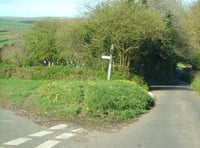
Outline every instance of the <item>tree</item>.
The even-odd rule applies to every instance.
[[[37,22],[35,24],[25,36],[25,49],[30,52],[32,57],[32,61],[36,64],[37,63],[45,62],[48,63],[49,66],[56,62],[58,60],[60,51],[56,46],[56,40],[55,36],[57,31],[59,27],[59,21],[54,19],[42,19],[44,20],[40,20]]]
[[[188,26],[187,24],[187,30],[189,34],[190,38],[190,44],[194,49],[197,52],[195,53],[200,53],[200,19],[199,21],[200,15],[200,1],[196,2],[191,8],[190,13],[189,11],[187,19],[188,20],[187,22]]]
[[[85,55],[85,52],[81,45],[82,45],[82,40],[79,32],[82,31],[79,29],[79,25],[85,20],[83,19],[67,19],[62,22],[62,24],[58,30],[56,34],[56,46],[60,51],[60,56],[59,58],[65,61],[73,60],[75,63],[79,62],[84,59]]]
[[[153,71],[159,72],[159,68],[164,68],[169,70],[169,72],[174,72],[174,65],[175,65],[173,48],[171,48],[170,35],[170,31],[168,27],[166,22],[160,13],[154,11],[150,9],[146,9],[145,6],[138,3],[133,3],[129,1],[125,0],[115,0],[117,1],[106,2],[99,5],[92,11],[89,14],[87,22],[83,26],[84,30],[82,34],[84,41],[84,47],[87,49],[89,58],[94,60],[100,59],[102,53],[109,53],[109,51],[111,44],[114,44],[116,51],[114,57],[115,65],[117,65],[118,70],[122,70],[128,72],[132,71],[141,75],[149,77],[148,73],[153,73]],[[146,68],[151,64],[147,61],[155,61],[151,68]],[[160,62],[164,64],[160,65]]]
[[[179,0],[169,0],[165,1],[161,0],[153,0],[148,2],[150,8],[153,10],[159,11],[164,17],[169,29],[170,29],[170,34],[172,42],[172,46],[173,46],[176,53],[181,59],[188,59],[189,57],[188,42],[188,38],[187,33],[184,26],[185,22],[185,19],[187,11],[186,10]]]
[[[187,14],[185,22],[185,30],[187,31],[188,41],[188,42],[190,46],[190,53],[194,53],[192,55],[193,63],[193,65],[194,63],[196,68],[200,69],[200,51],[200,18],[200,1],[198,0],[197,2],[193,4]]]

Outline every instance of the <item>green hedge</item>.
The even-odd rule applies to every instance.
[[[43,67],[28,67],[24,68],[9,66],[0,66],[0,78],[6,79],[11,78],[25,79],[38,80],[64,80],[62,79],[71,80],[103,80],[107,79],[107,71],[95,71],[92,69],[91,69],[84,67],[78,67],[80,68],[74,67],[61,66]],[[127,74],[125,73],[114,71],[113,70],[111,77],[111,79],[115,80],[120,79],[127,79]]]

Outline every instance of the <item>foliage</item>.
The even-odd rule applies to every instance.
[[[130,81],[134,82],[145,90],[148,90],[148,85],[146,81],[144,80],[145,79],[140,76],[133,74],[131,74],[130,79],[129,77]]]
[[[18,41],[2,49],[1,54],[1,58],[2,62],[16,66],[60,65],[67,66],[72,65],[75,67],[88,67],[97,71],[102,71],[107,69],[107,63],[101,59],[101,55],[109,55],[111,44],[113,44],[115,49],[113,56],[113,67],[114,71],[120,71],[126,73],[133,73],[143,77],[145,81],[150,82],[154,81],[159,82],[163,81],[168,82],[173,81],[177,62],[181,62],[193,64],[195,69],[199,68],[199,31],[199,1],[195,3],[191,8],[185,9],[175,0],[164,1],[160,0],[151,0],[153,1],[142,0],[138,1],[134,0],[109,0],[101,3],[89,11],[88,14],[81,18],[71,19],[40,19],[24,36],[24,41]],[[0,35],[5,33],[1,31]],[[8,40],[5,37],[3,41]]]
[[[197,89],[197,91],[200,95],[200,72],[199,71],[197,72],[196,73],[193,80],[192,81],[191,85],[196,91]]]
[[[85,53],[81,46],[82,41],[81,40],[81,36],[79,36],[79,33],[78,26],[82,23],[83,19],[71,19],[67,20],[60,22],[60,28],[57,30],[56,35],[56,45],[58,49],[59,49],[61,53],[59,58],[65,60],[82,61],[85,57]]]
[[[104,2],[89,13],[87,21],[82,25],[82,33],[84,44],[82,45],[86,48],[89,61],[91,62],[90,65],[95,65],[92,60],[98,61],[99,57],[103,54],[109,54],[110,45],[114,43],[115,49],[114,60],[117,70],[126,71],[130,71],[138,74],[145,77],[146,80],[151,79],[155,79],[158,77],[154,74],[161,75],[160,78],[170,78],[165,74],[166,70],[173,75],[174,70],[176,63],[174,56],[174,51],[171,45],[170,31],[168,28],[167,23],[161,15],[155,11],[148,9],[144,6],[139,3],[127,1],[120,0]],[[99,63],[98,66],[102,66]]]
[[[83,49],[82,50],[80,41],[81,43],[80,37],[78,33],[77,27],[82,21],[82,19],[42,19],[38,21],[37,21],[33,27],[31,28],[29,32],[25,34],[24,38],[25,42],[25,48],[27,52],[31,55],[30,62],[33,65],[47,65],[51,66],[56,65],[66,65],[70,62],[72,62],[76,64],[82,65],[84,64],[83,60],[85,57],[85,53]]]
[[[171,54],[172,64],[171,68],[167,66],[163,69],[167,68],[174,69],[175,67],[175,63],[180,62],[189,63],[193,65],[193,68],[197,66],[196,61],[195,54],[192,49],[189,42],[190,38],[188,35],[188,21],[190,21],[191,20],[189,16],[190,12],[189,6],[183,6],[180,1],[174,0],[162,1],[164,0],[151,0],[153,1],[148,1],[148,3],[149,9],[159,11],[162,16],[164,16],[169,32],[168,42],[171,47],[174,51],[174,54],[172,51]],[[159,71],[165,71],[160,73],[168,73],[169,77],[173,77],[174,73],[174,70],[170,70],[171,72],[163,70],[159,68],[157,68],[161,70]],[[162,74],[158,73],[160,74],[158,75],[162,77]]]
[[[157,12],[149,9],[141,3],[147,4],[144,0],[140,3],[124,0],[117,0],[115,1],[107,1],[102,3],[92,10],[85,19],[72,19],[67,21],[53,20],[42,20],[36,23],[30,31],[25,37],[26,43],[26,49],[31,53],[33,65],[36,62],[48,62],[60,65],[60,64],[64,65],[69,61],[76,61],[80,66],[84,64],[96,70],[103,70],[107,68],[105,62],[100,58],[102,54],[109,54],[111,44],[114,44],[115,48],[115,52],[113,56],[114,62],[114,69],[119,71],[130,72],[134,72],[148,80],[156,79],[160,80],[163,79],[172,79],[174,73],[176,62],[172,45],[172,38],[170,35],[170,30],[168,25],[168,21],[164,21],[164,17]],[[156,75],[160,75],[159,79]]]
[[[40,113],[51,116],[64,117],[77,116],[81,116],[84,118],[97,117],[101,119],[114,121],[119,120],[132,118],[137,116],[145,112],[152,107],[153,101],[147,93],[147,92],[143,90],[135,83],[128,81],[71,81],[29,80],[21,80],[17,79],[9,80],[0,79],[0,92],[1,96],[0,103],[5,98],[9,99],[11,103],[22,108],[31,107],[31,110],[37,111],[40,110]]]
[[[92,69],[86,67],[82,67],[66,66],[65,67],[61,66],[43,67],[22,67],[8,66],[4,65],[6,66],[0,66],[0,78],[6,79],[11,78],[34,80],[64,80],[62,79],[69,80],[105,80],[107,76],[107,71],[95,71]],[[117,72],[119,71],[113,71],[111,77],[112,80],[128,79],[129,77],[130,76],[125,74],[127,73]]]
[[[200,48],[200,19],[199,21],[200,13],[200,1],[197,1],[192,5],[185,18],[185,24],[184,29],[186,30],[187,34],[186,34],[188,38],[187,39],[189,45],[189,49],[191,54],[190,54],[192,58],[191,62],[197,70],[198,68],[199,70],[199,66],[200,60],[199,62]]]
[[[58,20],[52,19],[42,19],[35,23],[35,24],[25,36],[25,49],[30,53],[32,58],[32,62],[42,62],[42,64],[45,60],[50,66],[53,63],[57,62],[57,60],[59,57],[60,52],[58,48],[56,46],[56,40],[55,36],[58,28],[59,28],[59,24]]]
[[[23,107],[30,106],[39,110],[43,113],[52,116],[56,115],[64,117],[75,116],[90,118],[91,117],[103,118],[107,120],[115,120],[128,119],[139,115],[145,112],[153,105],[153,101],[145,90],[148,89],[146,82],[164,82],[170,82],[174,77],[177,62],[181,62],[193,64],[194,69],[199,69],[200,61],[200,51],[199,47],[200,39],[199,18],[200,0],[193,4],[191,8],[185,9],[179,5],[176,0],[163,1],[161,0],[154,0],[150,1],[144,0],[109,0],[101,3],[95,8],[90,10],[86,16],[76,19],[41,19],[33,25],[31,29],[27,31],[30,26],[25,25],[16,21],[8,21],[0,19],[0,61],[2,65],[10,65],[0,67],[0,78],[6,78],[0,80],[0,102],[6,98],[15,105]],[[129,79],[133,81],[102,81],[106,78],[107,62],[101,59],[101,55],[109,55],[111,44],[114,45],[112,80],[118,80]],[[199,74],[197,73],[194,78],[190,68],[182,70],[181,80],[182,79],[192,82],[192,86],[200,92]],[[55,65],[51,67],[45,67],[40,65]],[[30,67],[28,66],[38,66],[42,67]],[[26,29],[26,34],[22,35]],[[18,79],[27,79],[27,81],[23,80]],[[20,36],[24,36],[23,40]]]
[[[191,45],[195,50],[199,52],[200,51],[199,47],[200,39],[199,41],[200,35],[199,37],[200,32],[200,28],[199,30],[200,24],[199,19],[196,19],[200,17],[200,1],[199,1],[195,3],[192,7],[188,17],[189,17],[188,20],[188,29],[190,30],[188,30],[190,34],[190,39]]]

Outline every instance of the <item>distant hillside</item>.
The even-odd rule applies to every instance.
[[[22,31],[26,30],[31,27],[31,26],[34,22],[34,20],[23,19],[11,18],[0,18],[0,48],[1,48],[7,44],[11,43],[16,37],[17,33]]]
[[[25,18],[20,17],[0,17],[0,49],[4,46],[10,43],[12,43],[13,40],[16,39],[17,34],[20,32],[24,31],[28,29],[37,21],[41,19],[44,19],[44,17]],[[71,19],[72,18],[60,17],[55,17],[56,18],[54,19],[67,20]],[[50,18],[54,18],[54,17],[50,17]]]
[[[0,18],[0,28],[1,32],[3,30],[13,30],[22,29],[26,29],[30,27],[30,23],[26,23],[30,20],[28,20],[25,21],[24,19],[24,22],[15,20],[11,20],[2,18]],[[33,21],[32,22],[33,24]]]

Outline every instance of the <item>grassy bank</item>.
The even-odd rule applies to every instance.
[[[195,73],[194,79],[193,79],[191,84],[194,89],[200,94],[200,72],[196,72],[196,75]]]
[[[110,121],[115,121],[133,118],[141,114],[146,112],[153,105],[153,101],[147,93],[147,92],[135,83],[128,81],[105,81],[101,80],[93,81],[69,81],[65,80],[61,81],[57,80],[32,80],[10,79],[0,79],[0,96],[1,94],[0,103],[1,105],[5,103],[12,105],[17,106],[23,109],[38,112],[43,115],[53,117],[58,117],[65,118],[72,117],[93,118],[97,118]]]

